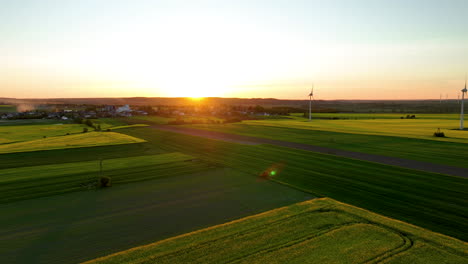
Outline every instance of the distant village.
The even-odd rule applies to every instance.
[[[4,113],[0,116],[1,119],[6,119],[10,120],[15,119],[58,119],[65,120],[79,118],[83,118],[90,119],[102,117],[129,117],[133,115],[148,115],[148,112],[137,109],[133,109],[128,105],[118,107],[111,105],[107,105],[102,107],[90,106],[60,105],[61,106],[43,105],[38,105],[40,106],[29,107],[29,110]]]
[[[301,112],[304,110],[290,107],[275,107],[267,109],[261,106],[230,106],[226,105],[216,106],[212,105],[184,106],[131,106],[127,104],[119,106],[113,105],[69,105],[65,104],[53,105],[44,104],[46,105],[17,105],[17,111],[12,111],[5,113],[0,113],[0,119],[6,120],[25,119],[51,119],[64,120],[83,119],[106,118],[125,117],[154,115],[168,117],[200,116],[207,117],[248,119],[261,116],[287,115],[293,112]]]

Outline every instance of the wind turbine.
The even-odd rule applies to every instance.
[[[461,105],[460,124],[460,130],[463,130],[464,128],[464,97],[467,92],[467,80],[465,76],[465,85],[464,89],[461,90],[462,94]]]
[[[311,119],[311,108],[313,96],[313,92],[314,86],[312,83],[312,87],[311,91],[308,96],[309,96],[309,122]]]

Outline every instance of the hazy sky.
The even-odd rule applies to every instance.
[[[109,97],[132,96],[198,96],[307,98],[310,85],[315,82],[317,99],[401,99],[450,97],[455,99],[463,86],[464,76],[468,69],[468,0],[340,0],[269,1],[242,0],[222,1],[170,0],[166,1],[148,0],[121,1],[115,0],[0,0],[0,97]]]

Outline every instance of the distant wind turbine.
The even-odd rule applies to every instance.
[[[461,105],[460,124],[460,130],[463,130],[464,128],[464,99],[465,95],[467,92],[467,80],[465,76],[465,85],[464,89],[461,90],[462,94]]]
[[[311,119],[311,108],[312,104],[313,94],[314,85],[312,84],[311,92],[309,94],[309,122]]]

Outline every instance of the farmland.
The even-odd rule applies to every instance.
[[[151,116],[137,116],[129,118],[125,121],[130,122],[140,122],[152,124],[166,124],[172,121],[175,121],[176,119],[177,118],[173,117]],[[215,117],[196,117],[184,116],[180,116],[179,119],[184,121],[185,122],[190,123],[193,121],[199,121],[204,123],[217,122],[221,122],[224,120],[223,119]]]
[[[82,132],[85,125],[77,124],[64,124],[60,123],[52,124],[40,124],[35,125],[14,125],[6,126],[2,125],[0,128],[0,144],[4,143],[8,143],[41,139],[47,137],[63,136],[68,133],[73,134]]]
[[[347,119],[357,120],[370,119],[374,120],[377,119],[405,119],[408,115],[410,116],[414,115],[416,119],[427,119],[450,120],[459,120],[460,117],[459,114],[448,113],[440,114],[418,113],[419,114],[403,113],[312,113],[313,119],[332,119],[330,120],[342,119],[346,120]],[[299,120],[304,119],[303,113],[294,113],[287,117]],[[306,116],[308,119],[308,112]]]
[[[84,129],[89,129],[85,124],[66,124],[45,120],[42,122],[33,122],[26,120],[26,122],[22,121],[10,121],[0,127],[0,153],[24,152],[57,149],[76,148],[109,145],[140,143],[144,140],[113,132],[100,133],[96,132],[82,133]],[[100,121],[96,124],[102,125],[102,129],[113,130],[125,128],[145,126],[141,124],[127,125],[117,120],[111,120],[109,119]]]
[[[166,151],[175,151],[197,156],[205,160],[243,171],[255,175],[269,168],[280,168],[281,172],[276,175],[273,180],[310,192],[315,195],[329,197],[394,218],[405,221],[439,232],[466,240],[468,233],[459,231],[468,229],[465,219],[468,214],[465,202],[468,198],[467,189],[467,181],[461,178],[407,169],[311,152],[267,145],[251,146],[213,140],[159,131],[149,128],[141,128],[124,131],[130,135],[147,140],[149,145],[153,145]],[[450,221],[450,226],[445,224]]]
[[[218,262],[222,259],[242,261],[250,263],[285,262],[284,256],[301,263],[312,259],[323,263],[325,257],[336,262],[373,260],[405,263],[417,258],[430,263],[439,257],[455,262],[466,256],[466,243],[431,232],[437,232],[466,241],[468,237],[467,183],[466,179],[445,175],[407,169],[273,145],[245,145],[173,133],[137,125],[128,127],[122,120],[104,119],[95,123],[119,132],[93,132],[62,135],[66,130],[56,130],[57,136],[36,139],[32,132],[16,135],[22,142],[4,144],[0,147],[17,144],[33,147],[24,151],[0,154],[0,214],[7,216],[1,219],[0,242],[0,263],[70,263],[89,260],[168,238],[147,247],[138,248],[100,261],[112,263],[124,260],[132,261],[189,262],[196,258],[206,262]],[[438,145],[440,156],[458,158],[447,145],[458,146],[463,151],[466,144],[433,140],[339,132],[256,124],[260,123],[303,122],[299,119],[247,121],[239,124],[205,126],[211,129],[229,129],[237,134],[246,129],[265,137],[275,130],[274,138],[291,135],[302,142],[319,145],[325,136],[350,140],[349,146],[357,147],[368,141],[382,146],[391,138],[395,144],[422,144],[419,152],[431,142],[434,150]],[[138,144],[100,145],[53,150],[52,140],[66,142],[72,137],[114,135],[138,139]],[[112,188],[94,188],[100,175],[112,177]],[[321,199],[274,210],[315,197],[328,197],[351,206],[328,199]],[[431,230],[425,230],[373,214],[377,213]],[[32,142],[47,141],[48,150],[40,150]],[[224,247],[210,242],[221,238],[226,238]],[[30,125],[34,130],[42,126],[67,126],[47,124]],[[259,177],[261,172],[273,172],[266,177]],[[103,174],[98,164],[103,159]],[[362,211],[353,205],[373,212]],[[252,217],[268,210],[273,211]]]
[[[468,168],[466,160],[466,153],[468,153],[468,132],[447,129],[458,125],[456,120],[423,119],[419,120],[382,119],[354,120],[315,120],[307,123],[303,118],[296,120],[265,120],[245,121],[241,123],[217,125],[192,125],[191,127],[201,129],[250,136],[280,140],[353,151],[429,162]],[[432,136],[438,125],[448,138],[437,138]],[[445,129],[441,124],[446,124]],[[380,113],[377,117],[382,116]]]
[[[88,133],[46,138],[14,143],[0,145],[0,153],[24,152],[29,151],[34,151],[58,149],[89,147],[107,145],[127,144],[144,142],[143,140],[133,137],[113,132],[92,132]]]
[[[69,193],[9,203],[0,205],[0,224],[2,228],[0,232],[0,263],[77,263],[162,239],[233,220],[312,198],[310,194],[302,192],[268,181],[260,181],[255,177],[235,170],[204,165],[197,173],[189,161],[185,166],[172,167],[170,173],[160,167],[147,165],[117,172],[113,175],[106,171],[106,175],[111,175],[116,184],[110,188]],[[145,174],[146,181],[121,184],[119,179],[132,181],[134,177],[138,178]]]
[[[97,183],[98,178],[100,175],[99,159],[95,161],[79,162],[16,168],[0,170],[1,179],[0,180],[0,203],[8,202],[77,191],[83,191],[88,189],[87,184]],[[193,159],[193,157],[179,153],[168,153],[164,154],[132,157],[106,160],[103,161],[103,174],[112,177],[114,184],[118,184],[146,180],[161,177],[167,177],[173,175],[199,171],[205,169],[210,165],[200,162],[186,162]]]
[[[14,105],[0,105],[0,113],[4,113],[15,112],[16,110],[16,106]]]
[[[418,119],[393,119],[388,118],[368,119],[359,119],[355,120],[351,119],[339,120],[314,120],[311,122],[304,118],[288,119],[249,120],[237,124],[230,124],[224,127],[220,126],[196,125],[199,127],[203,127],[207,129],[221,129],[227,132],[239,125],[251,126],[272,127],[277,127],[318,131],[334,132],[355,134],[374,135],[400,137],[441,141],[449,142],[468,143],[468,132],[457,130],[459,127],[459,120],[445,119],[445,114],[439,119],[430,118],[426,119],[422,118]],[[439,128],[446,134],[446,138],[439,138],[433,137],[433,133]]]
[[[330,199],[317,199],[304,202],[195,232],[136,248],[88,262],[97,264],[114,263],[225,263],[233,262],[240,263],[360,263],[367,262],[412,263],[415,258],[420,263],[461,263],[467,260],[468,246],[463,242],[410,225],[383,217]]]

